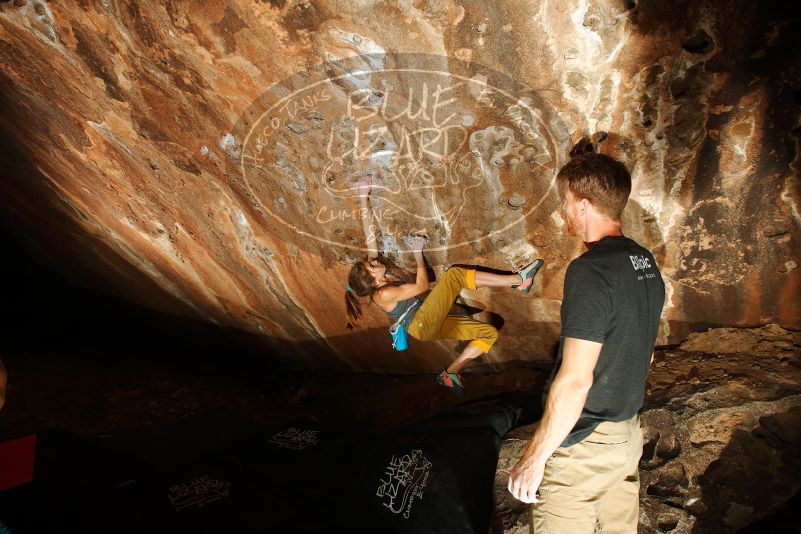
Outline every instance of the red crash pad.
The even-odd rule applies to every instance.
[[[30,435],[24,437],[0,443],[0,491],[12,488],[33,481],[35,449],[36,445],[36,435]]]

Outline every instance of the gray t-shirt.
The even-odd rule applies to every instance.
[[[593,383],[578,421],[561,445],[567,447],[585,439],[602,421],[624,421],[634,416],[643,405],[645,385],[665,297],[664,282],[652,254],[632,240],[623,236],[602,238],[592,249],[571,262],[566,273],[561,311],[561,325],[560,344],[556,363],[543,394],[543,406],[552,382],[561,364],[565,336],[603,343],[593,374]]]

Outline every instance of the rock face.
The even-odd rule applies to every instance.
[[[801,335],[773,325],[757,329],[715,329],[693,336],[678,348],[658,353],[649,378],[646,404],[641,415],[645,440],[644,451],[640,462],[641,494],[640,533],[734,532],[774,511],[801,489],[798,475],[801,463]],[[504,442],[496,481],[496,523],[507,532],[528,532],[528,511],[506,491],[509,470],[513,467],[534,427],[516,429]],[[736,350],[729,342],[733,337],[743,341],[742,350]]]
[[[410,231],[426,230],[431,239],[427,257],[439,274],[446,265],[464,263],[507,269],[539,256],[547,261],[529,302],[509,291],[464,291],[465,300],[505,319],[502,335],[487,361],[548,360],[557,335],[564,270],[582,246],[565,235],[553,179],[575,141],[588,136],[600,150],[622,159],[632,171],[635,185],[625,215],[626,233],[655,252],[669,289],[659,342],[674,343],[707,326],[749,326],[771,322],[801,330],[799,128],[801,60],[795,47],[801,24],[781,3],[714,3],[604,1],[459,3],[451,0],[414,2],[322,1],[141,2],[117,0],[50,1],[0,1],[0,159],[4,216],[43,258],[84,283],[138,303],[262,335],[266,351],[291,355],[300,365],[396,371],[432,371],[453,358],[454,342],[416,343],[400,358],[391,350],[384,316],[373,307],[361,331],[346,331],[343,298],[349,264],[365,252],[354,179],[367,167],[379,169],[371,201],[381,248],[401,266],[411,266],[401,238]]]

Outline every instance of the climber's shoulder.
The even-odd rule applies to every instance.
[[[398,286],[386,285],[378,289],[373,294],[373,299],[380,307],[386,311],[388,309],[392,309],[397,301],[398,300],[394,290]]]

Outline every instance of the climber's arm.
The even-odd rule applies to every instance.
[[[358,182],[359,195],[363,226],[368,252],[368,259],[373,259],[377,257],[378,253],[376,240],[377,226],[373,224],[372,213],[369,204],[368,199],[372,183],[372,174],[367,174]]]
[[[413,240],[413,252],[416,262],[416,278],[414,283],[405,283],[401,285],[393,286],[388,285],[381,288],[381,290],[376,294],[378,299],[386,306],[392,303],[419,295],[428,290],[430,284],[424,258],[421,250],[424,239],[417,238],[417,241]]]

